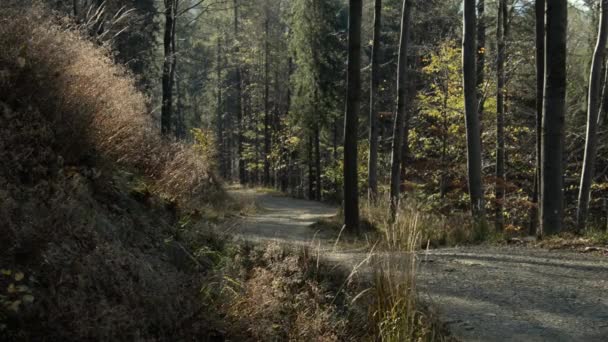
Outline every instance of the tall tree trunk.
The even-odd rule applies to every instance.
[[[371,203],[376,199],[377,193],[377,182],[378,139],[378,125],[377,106],[378,92],[380,80],[380,71],[379,65],[381,56],[380,45],[382,21],[382,0],[375,0],[374,15],[373,43],[372,47],[371,70],[370,104],[369,123],[370,127],[369,136],[369,149],[368,172],[368,199]]]
[[[448,189],[449,181],[449,167],[447,158],[449,127],[450,126],[448,116],[449,106],[448,108],[449,98],[449,86],[448,82],[447,77],[444,77],[444,81],[442,85],[442,92],[443,97],[441,113],[442,121],[442,134],[441,141],[442,139],[441,156],[441,167],[440,190],[440,197],[443,199],[447,193]]]
[[[552,0],[547,2],[546,29],[545,45],[546,49],[545,62],[545,88],[544,92],[541,153],[542,164],[541,173],[541,236],[554,234],[561,231],[563,211],[563,154],[566,84],[567,27],[567,18],[568,4],[567,0]]]
[[[608,0],[601,0],[599,24],[597,42],[594,53],[591,66],[588,99],[586,140],[585,151],[579,191],[577,213],[577,228],[580,230],[584,228],[586,224],[589,204],[591,185],[593,181],[597,146],[597,135],[598,121],[600,117],[600,99],[602,84],[602,65],[605,59],[605,52],[608,35],[608,18],[605,16],[608,9]]]
[[[339,125],[337,116],[333,121],[332,133],[333,161],[335,168],[337,169],[339,165],[338,146],[338,125]],[[339,198],[340,192],[339,181],[339,177],[336,173],[333,180],[334,184],[334,190],[336,194],[337,198]]]
[[[185,129],[183,119],[181,96],[179,84],[177,80],[177,41],[176,37],[177,15],[179,0],[174,0],[173,19],[172,25],[171,40],[172,59],[171,66],[170,79],[171,87],[175,86],[176,108],[176,117],[174,125],[174,134],[176,138],[181,139],[183,132]]]
[[[464,0],[464,19],[463,46],[463,75],[465,106],[467,145],[468,177],[468,182],[472,216],[478,223],[484,219],[484,208],[481,165],[481,137],[480,126],[477,108],[476,67],[476,44],[475,40],[476,25],[475,0]]]
[[[283,184],[285,184],[282,190],[285,193],[288,188],[291,192],[293,190],[292,181],[291,183],[292,175],[292,165],[291,154],[287,148],[287,144],[285,143],[283,144],[285,157],[287,160],[287,168],[283,173],[284,177]],[[284,114],[286,118],[289,114],[291,107],[291,87],[288,81],[286,95],[286,104]],[[287,80],[291,80],[291,76],[293,68],[293,63],[291,55],[288,59],[288,76]]]
[[[216,73],[217,81],[216,85],[217,103],[216,125],[217,129],[217,142],[219,158],[219,171],[223,178],[227,177],[225,165],[225,151],[223,137],[223,127],[222,88],[222,67],[221,62],[222,46],[221,39],[218,35],[217,41],[216,62]]]
[[[177,63],[176,40],[176,33],[177,15],[176,17],[178,6],[178,0],[173,0],[172,20],[171,35],[171,53],[172,59],[171,57],[170,76],[170,87],[172,91],[174,86],[176,83],[176,71]],[[172,123],[174,127],[174,134],[177,135],[177,121]],[[173,115],[173,108],[172,113]],[[173,98],[173,92],[172,95]]]
[[[344,206],[345,226],[348,231],[355,232],[359,230],[358,184],[358,154],[358,118],[360,102],[360,98],[361,32],[362,4],[362,0],[349,0],[348,48],[347,83],[347,96],[344,133]]]
[[[545,0],[535,0],[535,10],[536,24],[535,28],[536,62],[536,161],[534,186],[532,199],[533,207],[531,214],[530,231],[530,235],[536,235],[537,231],[537,227],[539,220],[539,206],[538,206],[540,194],[541,159],[542,122],[542,118],[544,91],[544,68],[545,48],[544,44],[545,32],[545,14],[546,4]]]
[[[478,108],[480,124],[481,125],[484,110],[485,96],[484,84],[485,80],[485,66],[486,44],[486,32],[485,9],[485,0],[478,0],[477,12],[478,19],[477,24],[477,83],[478,99],[479,103]]]
[[[315,200],[322,200],[322,194],[321,173],[322,172],[321,167],[320,142],[320,128],[318,124],[317,124],[315,129],[314,136],[315,160]]]
[[[410,121],[413,112],[415,114],[416,109],[411,100],[406,106],[406,114],[404,118],[404,125],[401,157],[400,174],[400,193],[404,193],[406,190],[406,186],[405,182],[410,153],[409,146],[409,141]],[[417,85],[417,75],[419,71],[418,64],[418,56],[408,56],[407,84],[408,82],[406,99],[413,99],[416,97]],[[410,46],[412,39],[412,30],[408,30],[407,45]],[[412,6],[409,14],[410,18],[414,16],[414,12],[415,8]]]
[[[163,135],[171,135],[172,117],[172,61],[174,57],[172,53],[172,44],[174,21],[174,0],[164,0],[165,10],[165,24],[163,44],[164,50],[164,55],[162,79],[162,95],[161,118],[161,131]]]
[[[315,134],[313,132],[309,132],[308,137],[308,146],[307,150],[308,154],[308,198],[312,200],[315,200],[314,183],[315,178],[314,175],[313,152],[313,140],[311,134]]]
[[[175,84],[176,108],[175,135],[177,139],[185,139],[186,131],[184,113],[184,108],[182,88],[181,80],[179,76],[176,71],[176,73],[174,82]]]
[[[270,83],[269,74],[269,20],[268,5],[266,2],[266,16],[264,24],[265,26],[264,59],[264,159],[263,163],[264,167],[264,178],[263,182],[265,186],[270,185],[270,155],[271,143],[270,120],[271,122],[270,114],[269,91],[269,81]]]
[[[502,231],[504,227],[504,222],[503,205],[505,189],[505,142],[504,138],[505,114],[505,105],[504,101],[505,87],[505,34],[504,30],[507,19],[507,7],[506,0],[499,0],[498,5],[496,32],[496,39],[498,47],[497,56],[497,92],[496,96],[497,102],[496,135],[496,169],[495,192],[496,201],[495,214],[495,227],[497,231]]]
[[[235,67],[236,79],[235,81],[236,85],[236,103],[237,127],[236,132],[237,148],[238,170],[238,177],[241,184],[245,183],[245,162],[243,156],[243,138],[242,115],[242,87],[240,62],[238,58],[240,49],[238,45],[239,35],[239,15],[238,11],[239,7],[238,0],[233,0],[234,12],[234,34],[237,45],[235,48],[235,53],[236,63]]]
[[[403,2],[401,23],[400,42],[398,58],[397,83],[397,103],[393,129],[393,134],[391,164],[390,201],[390,217],[394,220],[396,216],[400,193],[400,171],[402,154],[402,150],[407,112],[406,100],[408,91],[407,80],[408,65],[407,60],[407,40],[410,18],[410,5],[409,0],[404,0]]]

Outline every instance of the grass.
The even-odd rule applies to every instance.
[[[599,251],[601,252],[608,248],[608,232],[600,229],[592,228],[588,228],[580,234],[575,234],[567,232],[561,233],[557,235],[544,238],[536,243],[534,246],[551,249],[567,249],[584,252],[593,251]]]
[[[400,206],[394,223],[388,218],[388,201],[378,201],[374,207],[368,206],[364,212],[370,223],[381,231],[379,245],[380,252],[370,252],[371,267],[373,271],[372,293],[374,297],[371,312],[371,319],[375,324],[379,339],[383,341],[441,341],[449,339],[444,328],[424,305],[419,301],[416,285],[416,275],[418,263],[416,252],[421,248],[425,224],[437,224],[434,218],[418,211],[416,208],[405,204]]]

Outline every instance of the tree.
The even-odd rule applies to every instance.
[[[462,50],[463,58],[463,84],[465,100],[465,115],[467,143],[468,184],[472,215],[477,222],[483,220],[484,210],[481,165],[481,137],[480,126],[477,108],[476,67],[476,44],[475,40],[476,34],[476,11],[475,0],[464,0],[463,23],[463,46]]]
[[[408,66],[407,55],[407,44],[410,18],[410,5],[409,0],[404,0],[403,2],[399,48],[397,74],[397,103],[393,131],[391,163],[390,200],[390,217],[394,220],[396,216],[400,193],[400,184],[401,162],[404,142],[406,118],[407,114],[406,100],[408,92],[407,79]]]
[[[478,108],[479,112],[479,120],[482,121],[485,98],[484,81],[485,83],[485,71],[486,41],[486,31],[485,8],[485,0],[478,0],[477,9],[477,81],[476,79],[479,99],[479,104]]]
[[[498,4],[496,32],[496,38],[498,47],[497,56],[497,105],[496,134],[496,171],[495,194],[496,200],[495,223],[495,227],[497,231],[502,231],[504,226],[503,204],[505,191],[505,132],[505,106],[504,102],[505,84],[505,30],[507,23],[507,7],[506,0],[499,0]]]
[[[237,152],[238,174],[238,179],[242,185],[245,181],[245,161],[243,157],[243,142],[242,101],[242,85],[240,61],[238,61],[239,51],[239,7],[238,0],[233,0],[234,12],[234,37],[236,41],[235,51],[234,53],[237,60],[235,67],[235,72],[236,106],[235,110],[237,119],[236,136]]]
[[[535,0],[535,51],[536,73],[536,125],[535,129],[536,135],[536,160],[534,180],[534,186],[532,199],[533,209],[531,214],[530,231],[530,235],[535,235],[539,217],[539,211],[538,206],[540,194],[540,181],[542,165],[541,159],[542,119],[544,92],[544,77],[545,23],[545,11],[546,5],[545,0]]]
[[[225,166],[224,135],[223,114],[224,116],[222,93],[223,88],[222,69],[222,40],[219,34],[217,38],[216,55],[216,99],[217,103],[216,114],[217,144],[219,160],[219,171],[221,176],[225,178],[227,177],[226,167]]]
[[[322,191],[322,176],[324,171],[322,167],[322,140],[324,133],[333,134],[327,131],[330,121],[335,123],[338,111],[343,110],[341,96],[337,94],[342,88],[343,66],[343,54],[344,44],[340,41],[338,33],[343,29],[336,17],[336,13],[340,13],[340,2],[332,0],[295,0],[292,4],[289,41],[293,64],[295,68],[291,76],[291,82],[293,90],[290,109],[293,128],[299,130],[306,136],[305,153],[308,166],[309,199],[321,199]],[[334,139],[338,138],[334,133]]]
[[[357,154],[358,146],[358,119],[360,99],[360,70],[361,48],[361,32],[362,0],[349,0],[348,39],[347,80],[347,96],[345,116],[344,139],[344,213],[346,229],[353,232],[358,231],[359,223],[358,190],[358,177],[357,173],[358,165],[358,158]]]
[[[175,34],[175,22],[176,0],[164,0],[165,10],[165,23],[163,44],[164,48],[164,54],[162,78],[162,97],[161,120],[161,130],[163,135],[168,135],[172,133],[172,105],[173,85],[174,65],[173,61],[174,57],[173,50],[174,45],[173,41]]]
[[[565,110],[566,82],[567,32],[568,4],[567,0],[552,0],[547,2],[545,48],[546,46],[545,65],[545,74],[541,150],[542,165],[541,170],[541,236],[554,234],[560,232],[562,227],[563,205],[563,150]]]
[[[265,8],[264,33],[264,174],[263,181],[264,185],[269,186],[270,184],[270,162],[271,140],[271,135],[270,128],[271,122],[270,113],[269,84],[270,86],[269,71],[270,64],[269,57],[270,52],[269,41],[269,5],[267,0],[264,2]]]
[[[380,45],[381,41],[382,15],[382,0],[375,0],[374,11],[374,20],[371,66],[370,101],[369,126],[369,148],[368,171],[368,199],[373,202],[377,195],[377,185],[378,181],[377,177],[378,159],[378,124],[377,103],[378,91],[380,80],[380,74],[379,65],[381,57]]]
[[[579,190],[577,212],[577,225],[578,229],[584,229],[586,224],[590,197],[591,185],[593,181],[597,146],[597,135],[598,121],[600,117],[600,100],[602,84],[602,66],[605,61],[605,54],[606,44],[608,37],[608,18],[606,18],[606,11],[608,11],[608,0],[600,0],[600,14],[597,41],[591,65],[588,95],[587,120],[586,143]]]

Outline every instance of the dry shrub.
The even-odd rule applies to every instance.
[[[350,305],[355,290],[350,288],[340,288],[348,274],[322,263],[318,265],[307,250],[296,254],[274,243],[253,249],[245,249],[237,256],[244,268],[240,270],[241,290],[229,300],[224,301],[230,322],[231,339],[247,341],[335,341],[368,340],[373,339],[367,333],[366,310]]]
[[[215,181],[208,158],[193,146],[180,144],[161,137],[146,106],[146,97],[136,89],[134,80],[124,67],[113,63],[110,51],[87,40],[67,20],[51,17],[46,9],[9,6],[0,13],[0,101],[17,113],[17,120],[25,112],[36,111],[38,115],[25,122],[20,131],[4,132],[8,134],[21,134],[32,125],[39,125],[50,131],[52,136],[49,142],[53,150],[68,165],[90,165],[117,164],[140,172],[156,181],[159,189],[172,199],[187,201],[197,196],[202,197],[208,192],[219,191],[219,184]],[[3,135],[3,140],[12,138]]]

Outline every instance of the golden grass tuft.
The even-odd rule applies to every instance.
[[[432,228],[442,223],[436,217],[422,212],[414,206],[407,203],[401,203],[395,221],[391,221],[388,214],[389,203],[388,199],[378,201],[373,205],[369,205],[362,211],[370,223],[380,231],[380,238],[377,244],[377,251],[372,251],[368,256],[372,271],[372,285],[370,289],[373,298],[370,310],[371,318],[375,325],[379,340],[384,341],[445,341],[444,332],[433,316],[423,306],[417,297],[416,278],[418,263],[417,254],[424,242],[424,224]]]

